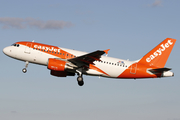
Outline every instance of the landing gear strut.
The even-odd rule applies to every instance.
[[[25,73],[27,72],[27,68],[29,63],[27,60],[26,63],[25,68],[22,69],[22,72]]]

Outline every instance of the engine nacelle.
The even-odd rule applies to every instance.
[[[75,73],[73,73],[65,71],[57,71],[51,70],[51,73],[50,74],[57,77],[62,77],[71,76],[75,76]]]
[[[67,76],[67,72],[65,71],[57,71],[51,70],[51,73],[50,74],[57,77],[66,77]]]
[[[66,67],[66,62],[64,61],[52,58],[49,58],[48,64],[47,68],[54,71],[65,71]]]

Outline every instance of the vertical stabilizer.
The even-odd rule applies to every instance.
[[[162,68],[164,67],[169,56],[171,52],[176,41],[176,39],[168,38],[167,38],[163,41],[148,53],[142,58],[140,60],[138,63],[144,64],[148,64],[146,65],[157,67]]]

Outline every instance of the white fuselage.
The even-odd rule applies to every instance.
[[[138,61],[130,61],[114,58],[105,56],[101,56],[101,61],[95,61],[94,64],[95,64],[94,66],[108,74],[105,74],[97,70],[91,69],[89,69],[85,71],[83,71],[84,74],[91,75],[100,76],[117,78],[117,77],[131,65]],[[57,58],[56,56],[49,54],[45,53],[47,52],[42,52],[41,50],[37,50],[23,45],[18,46],[20,47],[12,46],[11,46],[4,48],[3,52],[7,55],[13,58],[24,61],[29,61],[27,62],[38,64],[47,66],[49,57],[50,58]],[[67,51],[67,52],[72,54],[78,57],[79,56],[86,54],[88,53],[84,52],[69,49],[63,48],[59,48],[62,50]]]

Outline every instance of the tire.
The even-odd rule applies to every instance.
[[[26,73],[27,71],[27,69],[25,68],[21,70],[23,71],[21,72]]]
[[[78,85],[81,86],[85,85],[84,84],[84,81],[78,81]]]

